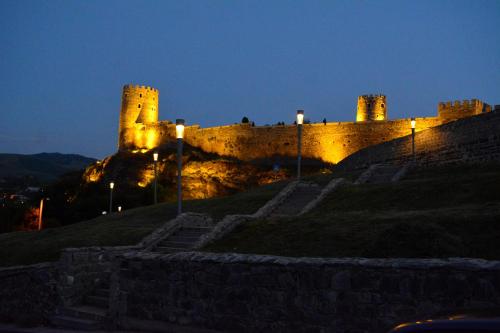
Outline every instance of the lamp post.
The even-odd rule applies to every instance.
[[[411,118],[411,122],[412,138],[412,155],[413,161],[414,163],[416,159],[415,148],[415,132],[416,122],[415,118]]]
[[[178,170],[177,175],[177,193],[178,215],[182,214],[182,185],[181,181],[182,159],[183,138],[184,136],[184,126],[185,122],[184,119],[176,119],[176,127],[177,149],[177,166]]]
[[[42,230],[42,221],[43,211],[44,203],[44,199],[43,197],[40,201],[39,211],[38,222],[38,229],[39,231]]]
[[[157,168],[158,154],[156,151],[153,155],[154,163],[154,204],[157,204]]]
[[[109,184],[110,192],[109,209],[109,213],[113,212],[112,211],[113,192],[114,186],[114,182],[110,182]]]
[[[302,136],[302,128],[304,116],[304,111],[302,110],[297,110],[297,125],[298,141],[297,146],[298,150],[297,161],[297,180],[300,180],[301,176],[301,156]]]

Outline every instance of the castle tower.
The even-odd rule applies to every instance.
[[[119,149],[124,149],[135,143],[137,127],[137,125],[144,124],[152,124],[158,122],[158,103],[159,91],[153,87],[134,85],[130,84],[123,87],[119,127]]]
[[[386,95],[364,95],[358,97],[356,121],[378,121],[387,119],[387,112]]]

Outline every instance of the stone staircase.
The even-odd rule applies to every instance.
[[[192,250],[200,238],[202,236],[212,231],[214,227],[191,227],[183,226],[160,242],[152,249],[153,252],[168,253],[172,253]]]
[[[105,326],[108,310],[109,296],[109,281],[105,284],[103,284],[96,288],[89,294],[84,297],[82,303],[78,305],[68,306],[58,309],[58,313],[51,318],[51,322],[55,327],[66,329],[86,331],[94,331],[103,329]]]
[[[302,182],[297,184],[297,186],[287,199],[272,212],[269,216],[271,218],[277,218],[285,216],[291,216],[298,215],[306,205],[317,197],[321,192],[321,187],[317,184],[310,182]]]
[[[408,169],[408,165],[404,165],[402,166],[398,165],[382,164],[374,164],[367,169],[364,173],[360,175],[354,184],[377,184],[384,183],[393,182],[397,181],[402,178]]]

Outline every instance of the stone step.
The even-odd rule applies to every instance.
[[[169,239],[160,242],[158,246],[165,247],[181,248],[186,249],[190,248],[195,244],[197,239],[195,241],[189,242],[178,242],[172,241]]]
[[[58,315],[51,318],[51,323],[55,326],[60,328],[76,330],[83,331],[96,331],[101,328],[101,324],[97,321],[89,319],[87,319]]]
[[[109,302],[107,297],[105,297],[89,295],[85,297],[85,304],[94,306],[102,308],[107,309],[108,307]]]
[[[316,185],[301,185],[303,186],[298,186],[296,190],[270,215],[273,217],[292,216],[298,214],[307,204],[318,196],[321,192],[321,188]]]
[[[177,235],[173,235],[167,238],[168,241],[177,242],[187,243],[191,242],[195,242],[200,239],[200,235],[187,236]]]
[[[212,227],[208,228],[208,227],[206,228],[182,228],[176,231],[174,234],[185,233],[205,233],[213,229]]]
[[[162,246],[158,246],[154,251],[155,252],[166,253],[170,253],[183,252],[187,250],[188,249],[183,248],[167,247]]]
[[[99,296],[108,298],[109,296],[109,288],[96,288],[92,294],[94,296]]]
[[[73,317],[84,319],[88,319],[97,321],[101,321],[105,319],[107,313],[106,309],[91,306],[87,305],[79,305],[77,306],[65,307],[59,310],[59,313],[64,316]]]

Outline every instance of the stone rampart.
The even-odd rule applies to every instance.
[[[438,117],[449,120],[469,117],[483,113],[490,112],[491,110],[491,106],[479,100],[475,99],[470,100],[441,102],[438,106]]]
[[[498,307],[500,303],[500,262],[471,259],[373,259],[352,258],[338,259],[293,258],[231,254],[217,254],[190,252],[169,255],[153,254],[127,254],[123,260],[118,280],[121,292],[127,295],[125,311],[127,316],[143,319],[150,319],[236,332],[385,332],[394,325],[409,320],[425,319],[439,312],[463,309]]]
[[[473,163],[477,162],[500,161],[500,110],[462,119],[435,128],[431,128],[416,133],[415,138],[416,163],[420,165],[434,165],[467,162]],[[377,145],[377,146],[365,148],[350,156],[340,163],[338,167],[344,169],[354,169],[365,168],[372,164],[385,163],[401,164],[412,160],[412,139],[410,135]]]
[[[58,299],[56,286],[58,278],[55,263],[43,263],[34,265],[0,268],[0,322],[13,322],[25,326],[32,326],[42,324],[46,324],[49,315],[55,309]]]
[[[295,158],[297,154],[297,129],[295,125],[273,126],[252,126],[248,124],[238,124],[234,125],[206,128],[202,128],[197,125],[185,127],[185,142],[204,151],[224,156],[235,157],[245,161],[282,156]],[[399,120],[368,122],[345,122],[305,124],[303,128],[302,153],[303,157],[323,161],[329,163],[337,163],[352,154],[363,148],[407,135],[411,132],[410,119],[401,119]],[[135,136],[140,147],[146,148],[154,144],[158,145],[166,144],[175,138],[175,124],[159,123],[151,125],[138,124],[136,129],[131,129],[127,136]],[[441,125],[444,121],[436,116],[426,118],[417,118],[417,131]]]

